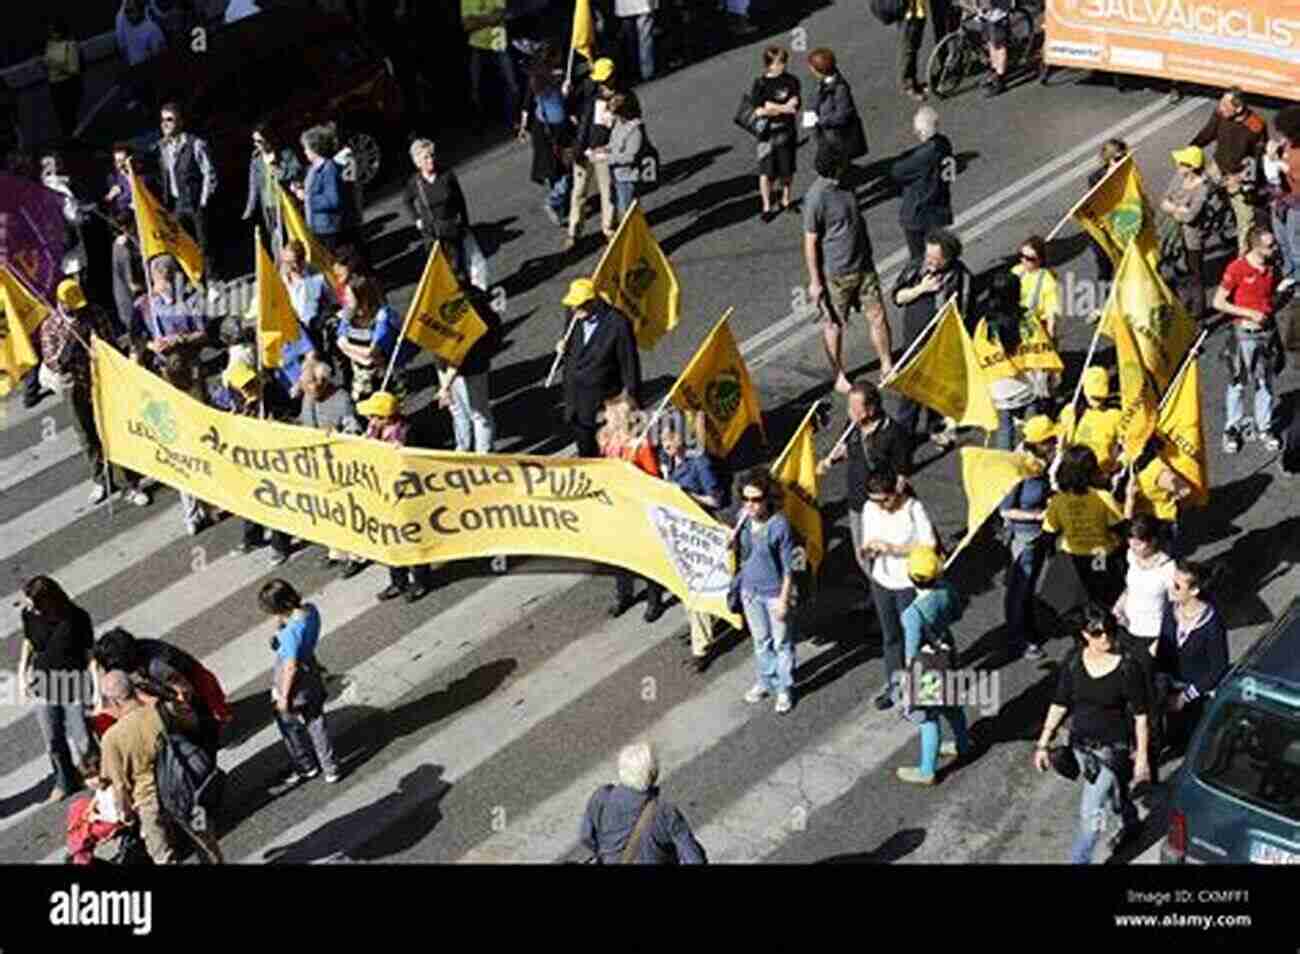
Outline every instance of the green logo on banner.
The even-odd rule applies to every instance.
[[[165,445],[174,444],[178,437],[178,431],[175,418],[169,404],[164,401],[150,400],[145,405],[142,412],[142,419],[149,425],[158,441]]]
[[[741,384],[737,373],[733,370],[728,369],[719,373],[717,377],[706,386],[705,393],[705,403],[710,416],[724,424],[728,423],[735,415],[740,406],[743,397]]]

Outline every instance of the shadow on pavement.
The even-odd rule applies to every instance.
[[[820,864],[889,864],[903,859],[916,851],[925,843],[926,831],[920,828],[910,828],[901,830],[892,835],[874,850],[861,853],[836,855],[820,860]]]

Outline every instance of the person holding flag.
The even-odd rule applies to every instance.
[[[1127,152],[1115,159],[1098,182],[1075,206],[1062,222],[1073,217],[1079,225],[1100,247],[1117,268],[1132,240],[1141,238],[1143,251],[1150,256],[1152,268],[1157,265],[1158,247],[1153,216],[1143,191],[1142,180],[1132,153]]]
[[[1084,399],[1082,415],[1076,412],[1077,405],[1073,403],[1063,409],[1058,417],[1059,433],[1064,444],[1082,444],[1092,449],[1104,476],[1109,480],[1121,470],[1120,428],[1121,410],[1111,404],[1110,377],[1107,368],[1092,365],[1084,370],[1081,383],[1081,392]]]
[[[253,149],[249,164],[248,197],[241,217],[243,221],[251,221],[254,213],[260,211],[268,250],[275,254],[282,239],[282,199],[291,184],[303,178],[304,170],[293,149],[279,146],[275,139],[275,134],[269,122],[261,122],[252,129]]]
[[[624,314],[597,296],[593,281],[578,279],[572,282],[562,302],[571,314],[568,333],[557,346],[557,354],[564,358],[564,419],[574,432],[579,457],[601,457],[596,440],[596,416],[607,400],[621,393],[639,407],[642,383],[640,359],[631,323]]]
[[[614,123],[610,101],[617,91],[615,65],[611,59],[601,58],[593,63],[589,74],[570,96],[570,114],[576,117],[577,131],[574,146],[573,185],[570,202],[566,250],[574,248],[581,235],[585,200],[594,179],[599,196],[602,233],[607,243],[613,240],[616,227],[611,175],[606,151]]]
[[[401,326],[393,309],[386,301],[375,280],[367,275],[353,273],[348,283],[354,299],[340,311],[337,333],[338,348],[350,362],[352,370],[352,396],[361,411],[360,403],[382,388],[400,398],[406,394],[404,367],[418,351],[418,345],[401,337]]]
[[[132,167],[130,175],[132,190],[132,199],[142,259],[147,263],[164,254],[174,258],[192,284],[202,285],[206,269],[205,250],[181,226],[179,219],[162,206],[150,191],[140,176]],[[196,222],[205,221],[206,211],[193,213],[192,220]]]
[[[150,294],[145,307],[136,311],[136,317],[140,324],[131,334],[134,358],[157,373],[162,360],[169,354],[179,353],[191,371],[198,365],[199,354],[208,335],[203,319],[194,302],[180,295],[176,264],[170,256],[162,255],[149,262]],[[194,389],[192,384],[184,389],[188,393]]]
[[[474,286],[466,284],[463,292],[469,300],[481,299],[477,308],[471,305],[485,327],[457,366],[439,354],[435,356],[439,382],[438,403],[451,413],[456,450],[487,455],[493,452],[496,424],[492,408],[489,381],[492,357],[501,346],[502,326],[500,318],[490,304],[481,301],[482,297]]]

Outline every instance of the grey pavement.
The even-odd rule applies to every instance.
[[[233,556],[239,529],[231,519],[193,539],[185,536],[173,491],[159,488],[149,509],[87,507],[84,467],[69,439],[66,408],[50,401],[30,412],[6,403],[0,477],[0,591],[11,595],[32,572],[60,577],[101,626],[109,620],[172,640],[212,664],[231,694],[238,718],[221,763],[232,773],[231,809],[221,837],[228,858],[246,861],[555,861],[573,849],[579,815],[592,786],[613,776],[618,747],[645,733],[663,746],[666,795],[681,804],[714,860],[744,862],[864,861],[1045,863],[1066,859],[1079,792],[1054,776],[1033,772],[1030,752],[1068,636],[1059,632],[1044,663],[1001,659],[1003,553],[982,539],[953,568],[970,604],[958,630],[965,661],[997,677],[997,712],[970,713],[981,754],[928,790],[904,786],[893,773],[918,755],[913,727],[869,705],[882,680],[878,635],[847,548],[842,471],[826,477],[821,494],[829,541],[821,599],[802,627],[798,702],[788,717],[741,702],[754,663],[741,636],[703,676],[686,668],[685,621],[676,608],[648,627],[637,608],[613,623],[604,615],[614,585],[592,567],[519,559],[503,577],[474,561],[439,569],[437,591],[413,607],[374,602],[387,577],[380,567],[341,583],[304,551],[279,570],[323,608],[322,658],[338,674],[329,716],[347,776],[338,787],[314,782],[280,795],[267,792],[288,768],[267,705],[270,630],[252,598],[269,573],[262,554]],[[812,400],[828,396],[829,378],[815,329],[793,307],[803,274],[796,217],[760,224],[751,144],[729,119],[769,37],[645,86],[642,96],[668,179],[643,204],[683,283],[683,323],[643,360],[646,378],[660,395],[727,306],[761,393],[775,455]],[[1080,193],[1098,140],[1116,134],[1133,141],[1150,190],[1166,181],[1169,150],[1186,143],[1212,105],[1207,99],[1175,105],[1150,90],[1121,95],[1067,73],[1049,88],[1020,84],[999,100],[967,98],[934,104],[963,164],[953,191],[968,264],[977,272],[997,264],[1026,234],[1047,232]],[[568,443],[549,414],[558,396],[540,390],[563,319],[558,302],[569,279],[592,270],[599,250],[589,239],[579,260],[558,261],[563,234],[546,220],[521,147],[500,149],[458,168],[476,225],[486,237],[493,280],[505,290],[508,346],[493,364],[492,391],[506,452],[556,452]],[[1295,589],[1294,494],[1259,445],[1226,459],[1218,449],[1224,377],[1212,345],[1202,363],[1214,505],[1191,521],[1197,558],[1226,558],[1232,569],[1222,600],[1235,656],[1266,628]],[[808,46],[834,45],[858,98],[872,145],[867,167],[907,148],[913,103],[896,95],[892,75],[894,34],[875,27],[860,9],[842,3],[805,20]],[[0,861],[58,860],[63,809],[37,806],[49,785],[38,729],[29,714],[4,712],[0,725]],[[374,249],[399,310],[407,304],[421,265],[409,224],[391,194],[373,204]],[[966,514],[955,454],[923,450],[916,486],[947,540],[960,538]],[[868,180],[861,191],[879,266],[887,285],[902,259],[896,200]],[[1052,264],[1071,289],[1089,288],[1093,259],[1069,225],[1052,247]],[[1077,370],[1092,330],[1075,314],[1061,323],[1067,363]],[[863,325],[856,318],[845,347],[857,374],[877,374]],[[1065,609],[1077,596],[1069,571],[1053,571],[1041,594],[1050,606]],[[18,659],[15,614],[2,626],[9,669]],[[447,423],[430,409],[421,416],[433,441],[447,441]],[[835,419],[817,441],[825,452],[844,424],[837,397]],[[811,183],[811,150],[803,149],[796,192]],[[1288,369],[1280,385],[1289,402],[1297,378]],[[1142,850],[1161,836],[1158,810]],[[750,443],[739,457],[759,461],[765,450]]]

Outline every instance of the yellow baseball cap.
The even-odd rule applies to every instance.
[[[1182,149],[1173,151],[1171,154],[1173,159],[1177,164],[1189,166],[1196,169],[1201,169],[1204,165],[1204,154],[1202,149],[1197,146],[1189,146]]]
[[[1083,391],[1086,397],[1100,399],[1108,397],[1110,393],[1110,382],[1109,375],[1106,369],[1099,367],[1089,367],[1083,374]]]
[[[77,311],[87,306],[87,300],[81,287],[75,279],[67,278],[60,282],[57,288],[56,295],[59,304],[69,311]]]
[[[931,547],[919,546],[911,550],[908,559],[908,573],[911,578],[920,582],[926,582],[934,580],[941,574],[943,567],[942,562],[936,550]]]
[[[589,279],[581,278],[573,281],[569,287],[568,291],[562,300],[562,304],[568,307],[578,307],[590,301],[597,296],[593,282]]]
[[[1044,442],[1058,435],[1058,430],[1056,425],[1048,415],[1037,415],[1026,420],[1023,426],[1023,434],[1025,442],[1035,444]]]
[[[615,73],[615,65],[611,59],[607,58],[600,58],[593,63],[591,71],[591,76],[594,81],[599,82],[603,82],[609,79]]]
[[[394,394],[384,391],[374,393],[364,401],[356,405],[356,411],[367,417],[374,417],[387,418],[396,416],[400,407],[400,403]]]

